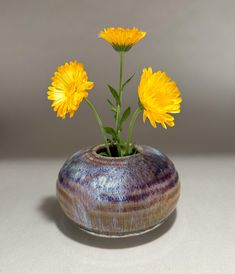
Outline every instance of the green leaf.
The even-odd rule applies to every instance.
[[[126,152],[126,142],[124,140],[120,139],[119,143],[121,148],[121,152],[122,156],[125,156]]]
[[[120,138],[120,142],[119,142],[122,150],[125,151],[126,149],[126,142],[121,139]]]
[[[117,103],[118,105],[119,103],[119,96],[117,91],[110,85],[108,85],[110,91]]]
[[[107,100],[107,101],[112,109],[112,107],[115,107],[113,103],[108,99]]]
[[[135,73],[127,80],[126,80],[122,86],[122,89],[130,82],[133,77],[134,77]]]
[[[98,153],[103,156],[107,156],[108,157],[109,156],[108,153],[104,152],[100,152],[102,153]]]
[[[129,107],[127,108],[126,109],[123,114],[121,118],[121,120],[120,124],[122,125],[125,120],[127,120],[127,119],[129,116],[131,112],[131,108]]]
[[[104,127],[105,132],[113,137],[114,140],[116,138],[116,134],[115,130],[111,127]]]
[[[112,111],[115,113],[117,112],[116,106],[108,99],[107,100],[110,106]]]

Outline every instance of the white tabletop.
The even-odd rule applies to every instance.
[[[0,190],[0,274],[32,274],[36,273],[49,274],[91,274],[153,274],[157,273],[188,274],[202,274],[206,273],[217,274],[235,274],[235,156],[214,156],[177,156],[171,157],[179,172],[182,184],[182,194],[176,211],[165,224],[157,229],[142,236],[122,239],[104,239],[89,235],[81,231],[62,214],[55,197],[55,181],[59,170],[64,160],[54,159],[0,160],[0,173],[1,177]]]

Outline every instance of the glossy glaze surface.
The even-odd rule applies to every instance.
[[[138,153],[131,156],[115,158],[111,158],[98,155],[97,151],[101,146],[80,150],[67,160],[60,171],[57,182],[57,198],[65,214],[82,228],[89,232],[107,236],[125,236],[142,232],[147,231],[159,224],[175,209],[180,192],[180,185],[177,172],[172,162],[166,156],[155,149],[147,146],[137,146]]]

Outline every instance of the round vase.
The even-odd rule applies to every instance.
[[[140,145],[136,146],[137,153],[131,156],[119,157],[107,157],[103,156],[98,153],[105,145],[100,145],[91,148],[83,149],[77,152],[66,161],[60,171],[57,182],[57,198],[62,209],[69,218],[79,225],[79,227],[87,232],[101,236],[112,237],[122,237],[135,235],[144,233],[156,227],[166,220],[175,208],[180,194],[180,184],[177,172],[173,164],[168,157],[152,147]]]

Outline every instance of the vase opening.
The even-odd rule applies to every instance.
[[[96,154],[101,155],[99,156],[109,157],[105,145],[99,145],[101,146],[97,146],[95,150]],[[113,144],[109,146],[109,147],[111,154],[111,158],[114,157],[122,158],[119,156],[118,155],[118,150],[116,144]],[[131,153],[125,156],[121,156],[124,157],[128,157],[132,155],[138,154],[140,153],[137,147],[138,146],[133,146]]]

